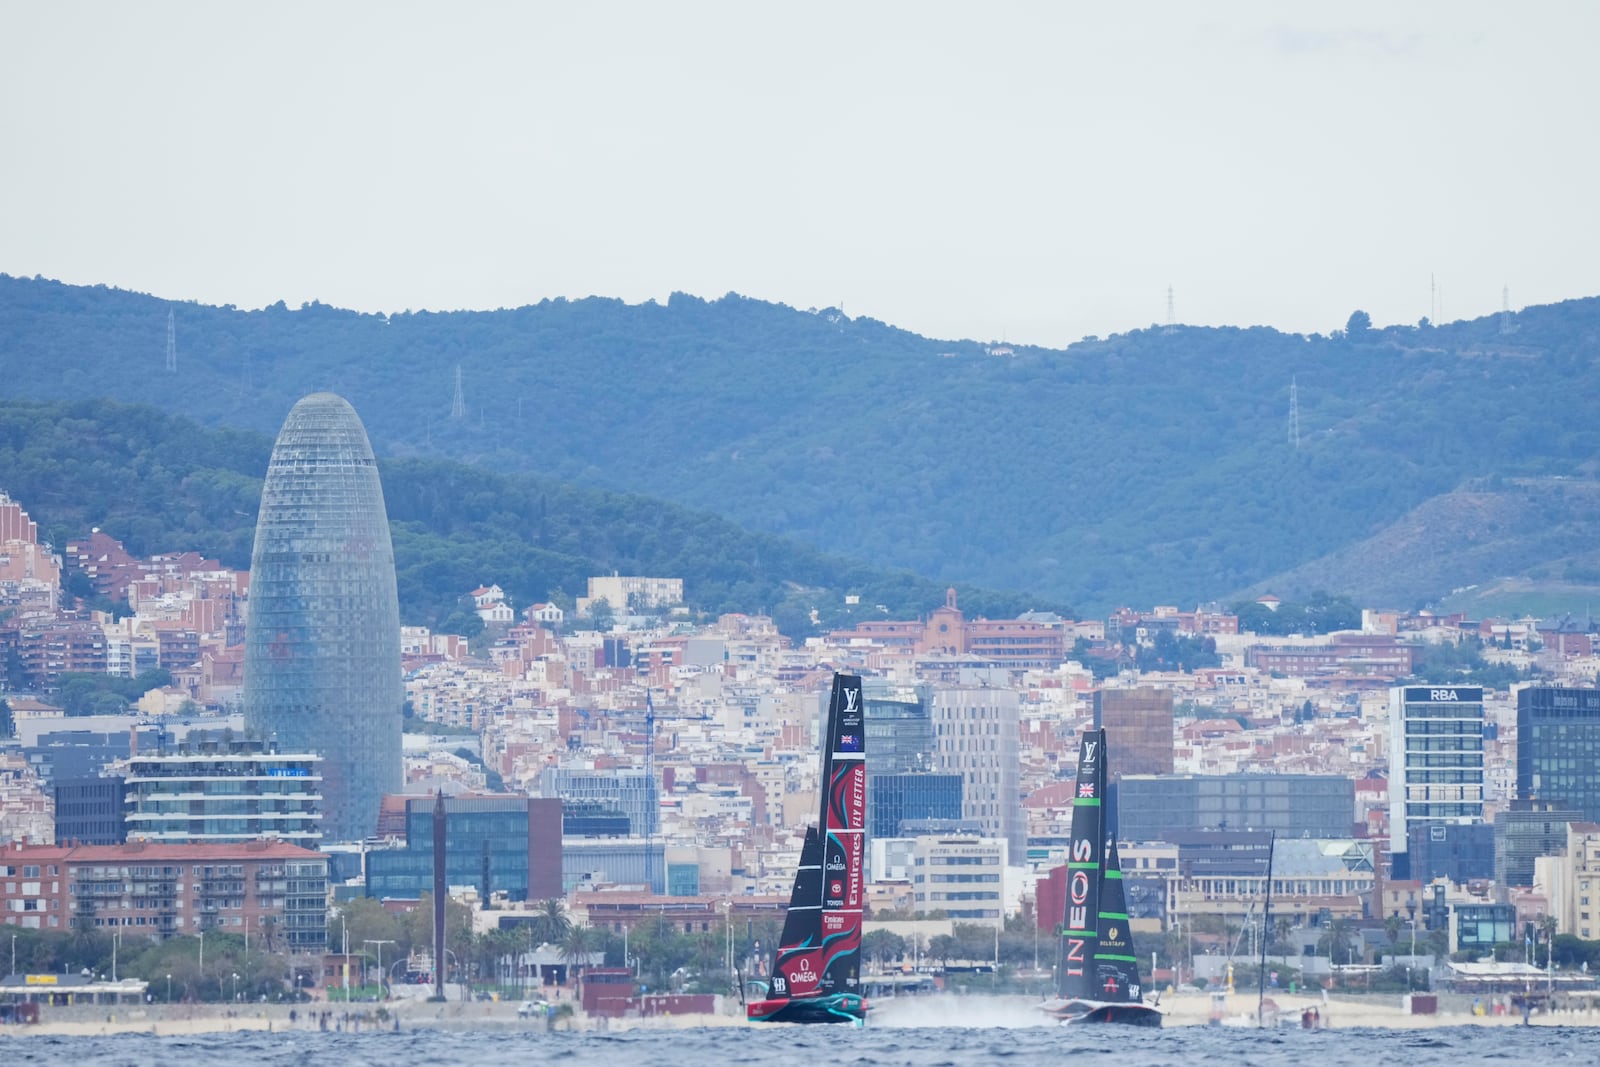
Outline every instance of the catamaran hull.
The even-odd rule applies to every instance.
[[[1080,1000],[1066,1001],[1048,1001],[1040,1006],[1043,1011],[1060,1021],[1062,1025],[1111,1024],[1160,1028],[1162,1024],[1162,1013],[1157,1009],[1146,1004],[1127,1002],[1091,1002]]]
[[[784,998],[753,1001],[747,1005],[747,1019],[752,1022],[779,1022],[805,1024],[824,1023],[846,1023],[863,1025],[867,1009],[866,999],[851,993],[794,999]]]

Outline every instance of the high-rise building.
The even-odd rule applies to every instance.
[[[1413,825],[1443,822],[1463,824],[1484,821],[1484,711],[1481,686],[1424,686],[1391,688],[1389,727],[1390,846],[1392,878],[1410,879],[1409,830]]]
[[[986,837],[1004,839],[1013,858],[1025,855],[1026,827],[1019,789],[1019,699],[1016,690],[985,686],[955,686],[936,690],[933,706],[935,770],[962,776],[962,818],[979,821]]]
[[[275,442],[263,487],[252,560],[244,673],[246,727],[284,750],[322,755],[325,841],[359,840],[374,834],[382,795],[401,789],[402,688],[398,605],[392,544],[378,471],[365,430],[350,404],[334,394],[320,393],[305,397],[292,408]]]
[[[1128,775],[1166,775],[1174,772],[1174,716],[1172,691],[1152,687],[1130,689],[1105,689],[1094,693],[1094,727],[1106,729],[1110,779],[1114,782]]]
[[[895,774],[931,770],[934,746],[929,704],[931,700],[928,686],[919,684],[912,685],[893,683],[878,679],[864,679],[862,695],[866,744],[866,760],[869,779],[879,774]],[[819,714],[825,714],[828,690],[820,693],[821,705]]]
[[[1600,822],[1600,690],[1542,686],[1524,688],[1517,693],[1516,794],[1519,799],[1547,801],[1581,813],[1583,822]]]
[[[126,822],[128,837],[139,842],[232,843],[270,837],[315,850],[322,837],[321,756],[306,753],[284,754],[261,740],[209,741],[172,754],[160,753],[132,756],[126,766]]]

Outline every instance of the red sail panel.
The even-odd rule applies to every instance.
[[[818,985],[823,993],[859,992],[861,922],[864,897],[864,866],[866,786],[864,710],[859,676],[835,675],[826,728],[821,823],[823,828],[822,957],[823,974]]]

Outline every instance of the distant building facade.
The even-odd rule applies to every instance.
[[[1408,836],[1408,856],[1411,879],[1426,884],[1441,878],[1460,885],[1479,880],[1486,881],[1495,878],[1496,856],[1494,825],[1484,822],[1463,824],[1439,821],[1412,824]]]
[[[376,462],[362,423],[348,402],[330,393],[317,393],[297,401],[277,435],[263,486],[252,559],[244,674],[244,705],[247,727],[258,737],[276,741],[282,750],[323,755],[324,832],[330,841],[362,840],[374,834],[382,795],[401,789],[402,689],[398,603],[392,543]]]
[[[1157,841],[1171,830],[1235,829],[1274,830],[1282,837],[1340,838],[1352,835],[1355,817],[1354,781],[1348,777],[1287,774],[1258,774],[1157,776],[1124,774],[1116,786],[1119,840],[1140,842]]]
[[[1004,922],[1004,873],[1008,857],[1007,843],[1003,840],[962,836],[928,836],[915,838],[912,854],[912,878],[915,907],[919,914],[942,910],[954,921],[999,926]]]
[[[1026,827],[1019,790],[1019,695],[1012,689],[978,686],[953,686],[936,690],[932,707],[937,771],[958,774],[962,780],[962,818],[976,820],[984,826],[986,836],[1004,840],[1013,855],[1020,856],[1025,853]]]
[[[229,843],[267,837],[314,849],[322,841],[322,756],[308,753],[281,753],[259,740],[225,742],[209,741],[178,753],[143,754],[129,758],[126,771],[126,818],[128,839],[160,842]]]
[[[120,775],[56,779],[52,786],[55,805],[55,841],[59,845],[72,844],[112,845],[124,843],[126,836],[125,807],[125,781]]]
[[[1171,775],[1174,769],[1174,721],[1173,696],[1170,690],[1151,687],[1129,689],[1101,689],[1094,693],[1094,727],[1106,729],[1109,777],[1114,782],[1129,775]]]
[[[1553,856],[1567,846],[1568,825],[1587,821],[1577,812],[1551,802],[1513,799],[1510,809],[1498,813],[1493,824],[1495,848],[1495,881],[1502,887],[1531,887],[1534,883],[1535,860],[1540,857]]]
[[[1465,686],[1403,686],[1390,689],[1389,728],[1390,842],[1392,878],[1412,878],[1408,849],[1411,826],[1441,822],[1467,823],[1484,821],[1484,712],[1482,687]]]
[[[909,821],[924,820],[957,820],[962,818],[963,804],[963,781],[961,775],[952,773],[908,772],[897,774],[881,774],[868,777],[868,836],[873,839],[905,836],[902,826]]]
[[[562,807],[561,800],[516,796],[446,797],[446,880],[450,886],[476,886],[485,901],[502,892],[512,901],[538,901],[562,896]],[[434,797],[410,797],[405,802],[406,845],[402,848],[373,851],[366,858],[366,894],[377,899],[415,900],[433,888],[433,843]]]
[[[1562,687],[1532,686],[1517,692],[1516,794],[1519,798],[1552,803],[1581,814],[1583,822],[1600,822],[1600,690]]]
[[[540,773],[539,788],[541,796],[619,811],[627,816],[631,835],[643,837],[651,835],[659,830],[659,784],[641,769],[619,768],[545,767]]]
[[[156,844],[24,846],[15,844],[0,854],[0,911],[5,924],[31,929],[99,929],[158,939],[215,930],[241,935],[270,921],[293,952],[322,951],[326,944],[327,860],[318,853],[282,842],[257,841],[233,845]]]

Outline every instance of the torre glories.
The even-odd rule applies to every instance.
[[[252,557],[244,670],[244,704],[247,729],[286,752],[313,752],[323,756],[324,838],[328,842],[361,840],[374,834],[382,794],[400,792],[403,694],[397,590],[392,543],[377,466],[367,434],[353,407],[338,395],[317,392],[295,403],[276,438],[263,487]]]

